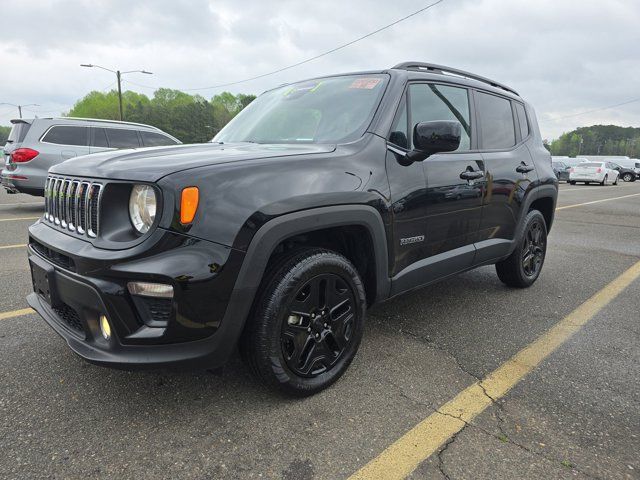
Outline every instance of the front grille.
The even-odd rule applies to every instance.
[[[62,321],[72,329],[82,333],[84,332],[83,326],[78,313],[75,309],[63,302],[60,306],[52,307],[55,312]]]
[[[99,232],[100,204],[104,184],[88,180],[51,175],[47,179],[45,185],[45,213],[44,218],[49,222],[63,229],[80,235],[94,238],[98,236]]]

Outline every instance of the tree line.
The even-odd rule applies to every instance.
[[[623,127],[612,125],[595,125],[588,127],[581,127],[569,132],[562,134],[559,138],[552,141],[547,145],[553,155],[564,155],[573,157],[581,155],[609,155],[628,156],[632,158],[640,158],[640,128],[632,127]]]
[[[199,95],[191,95],[174,89],[160,88],[154,92],[153,97],[131,91],[125,91],[122,95],[124,120],[155,126],[186,143],[196,143],[208,141],[237,114],[252,101],[256,98],[255,95],[240,94],[234,95],[226,91],[208,100]],[[77,102],[66,115],[72,117],[96,118],[117,120],[119,116],[117,91],[113,90],[106,93],[97,91],[91,92]]]

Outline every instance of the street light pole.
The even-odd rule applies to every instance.
[[[151,74],[153,73],[145,70],[134,70],[121,72],[120,70],[114,70],[103,67],[98,65],[90,64],[80,64],[81,67],[95,68],[99,68],[116,74],[118,91],[119,113],[119,117],[120,121],[124,120],[122,99],[121,80],[122,75],[130,73],[136,73]]]
[[[119,118],[121,122],[123,119],[123,108],[122,101],[121,80],[121,73],[118,69],[116,72],[117,80],[118,91],[119,107]]]
[[[0,103],[0,105],[8,105],[13,106],[18,108],[19,116],[20,119],[22,119],[22,109],[23,107],[34,106],[41,106],[37,104],[28,104],[18,105],[10,103],[8,103],[2,102],[4,103]]]

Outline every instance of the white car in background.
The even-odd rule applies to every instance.
[[[598,183],[603,186],[609,184],[617,185],[618,183],[619,172],[614,169],[614,165],[610,162],[600,161],[602,162],[595,162],[583,162],[576,165],[571,168],[569,174],[569,180],[570,184],[574,185],[578,182],[584,182],[585,184]]]

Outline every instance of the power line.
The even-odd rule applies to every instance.
[[[346,43],[301,61],[266,73],[240,80],[231,82],[204,87],[182,89],[182,91],[194,91],[216,89],[235,85],[270,76],[296,67],[310,62],[345,48],[394,26],[431,8],[445,1],[446,0],[438,0],[386,25]],[[146,88],[159,88],[147,85],[139,84],[129,81],[130,84]]]
[[[599,108],[591,110],[573,114],[563,116],[551,119],[552,121],[556,121],[564,119],[583,115],[596,112],[605,110],[621,106],[633,103],[640,101],[640,98],[636,98],[631,100],[620,103]]]

